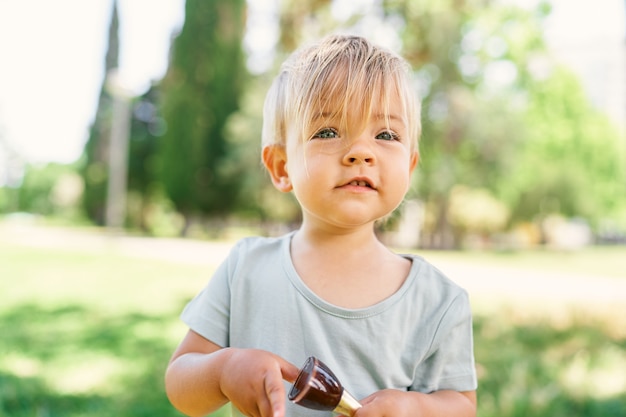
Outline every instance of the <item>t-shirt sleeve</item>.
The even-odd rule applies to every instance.
[[[471,391],[477,389],[477,379],[475,369],[473,346],[472,318],[469,300],[466,292],[462,291],[451,303],[440,321],[430,350],[430,354],[421,366],[411,389],[422,392],[432,392],[446,389],[458,391]]]
[[[229,336],[230,325],[231,291],[230,281],[236,269],[240,243],[233,248],[228,256],[217,269],[205,288],[200,292],[186,305],[181,314],[180,318],[190,329],[216,344],[222,347],[228,347],[230,343]]]

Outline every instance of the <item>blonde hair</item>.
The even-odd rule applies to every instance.
[[[338,118],[343,126],[359,123],[349,127],[359,129],[369,119],[375,105],[382,105],[385,117],[389,117],[388,112],[390,97],[399,96],[408,133],[415,150],[421,130],[419,101],[412,83],[410,66],[404,59],[394,53],[374,45],[364,38],[356,36],[331,35],[317,43],[294,52],[281,68],[266,96],[263,116],[262,145],[285,145],[289,134],[299,134],[302,141],[308,139],[312,133],[313,122],[321,116],[330,119]],[[348,120],[348,111],[357,116]]]

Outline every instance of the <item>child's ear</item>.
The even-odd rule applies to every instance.
[[[419,152],[417,151],[413,151],[411,156],[410,165],[410,173],[412,173],[417,166],[419,162]]]
[[[262,151],[262,159],[265,166],[271,177],[274,186],[280,191],[285,192],[290,192],[292,189],[292,185],[287,170],[287,158],[285,146],[277,144],[265,146]]]

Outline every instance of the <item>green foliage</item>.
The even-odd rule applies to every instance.
[[[240,218],[258,220],[264,223],[277,222],[283,224],[292,222],[298,218],[300,211],[296,201],[291,194],[278,192],[272,184],[266,171],[261,162],[261,143],[260,134],[262,127],[261,111],[266,93],[271,81],[270,77],[262,75],[252,79],[241,99],[241,108],[229,117],[225,129],[225,139],[232,155],[241,165],[246,167],[241,178],[240,191],[234,211]]]
[[[403,2],[390,0],[383,3],[389,16],[404,19],[403,53],[414,65],[423,95],[423,133],[420,145],[422,156],[414,187],[415,194],[426,202],[434,221],[426,224],[425,233],[435,236],[445,246],[458,246],[462,233],[456,220],[446,218],[451,211],[451,192],[456,185],[485,189],[508,207],[512,222],[530,222],[547,213],[558,213],[567,217],[582,217],[596,227],[605,218],[614,219],[626,205],[626,163],[618,134],[605,117],[593,109],[576,79],[560,68],[554,68],[542,39],[542,20],[549,12],[549,5],[540,2],[534,10],[523,10],[511,4],[483,1],[439,2],[430,4],[419,0]]]
[[[505,229],[509,216],[508,208],[503,203],[498,200],[486,189],[474,189],[458,185],[451,190],[450,201],[447,214],[450,222],[460,232],[466,233],[469,232],[479,234],[486,236],[492,233],[499,232]]]
[[[127,218],[126,222],[128,227],[140,230],[145,233],[151,233],[155,230],[150,225],[150,213],[156,205],[167,205],[167,201],[162,198],[162,187],[157,178],[157,151],[158,141],[166,129],[165,122],[158,112],[158,102],[157,91],[156,87],[152,87],[143,95],[134,101],[132,108],[129,143],[128,174]]]
[[[130,106],[130,124],[127,166],[128,171],[127,182],[128,199],[126,225],[130,228],[138,229],[145,233],[151,232],[146,213],[149,206],[158,202],[160,189],[156,173],[156,155],[157,143],[165,128],[165,123],[158,112],[157,103],[157,91],[153,86],[147,92],[131,101]],[[111,121],[109,117],[102,115],[111,110],[111,97],[104,91],[100,102],[99,115],[92,130],[91,138],[86,145],[81,172],[86,186],[82,201],[85,212],[95,224],[104,225],[108,182],[108,169],[109,159],[108,154],[109,130]],[[98,127],[102,132],[96,134]]]
[[[162,114],[167,124],[167,129],[159,144],[159,158],[160,178],[167,194],[181,213],[188,219],[201,214],[215,216],[224,215],[231,209],[238,196],[243,167],[233,155],[224,134],[224,127],[229,116],[237,109],[244,82],[244,62],[241,45],[245,24],[245,0],[219,1],[187,0],[186,5],[186,19],[181,33],[174,41],[172,59],[169,69],[160,87]]]
[[[17,191],[17,205],[15,210],[44,215],[78,219],[79,216],[76,209],[83,190],[83,183],[75,168],[70,165],[51,163],[41,166],[31,165],[27,166],[21,186]]]
[[[14,188],[8,187],[0,187],[0,213],[8,213],[18,211],[18,205],[17,201],[19,190]]]
[[[518,104],[517,87],[527,78],[525,66],[528,56],[542,49],[539,22],[540,16],[506,4],[487,1],[440,2],[431,4],[415,0],[407,2],[386,1],[388,14],[402,17],[406,23],[402,31],[403,53],[415,68],[423,103],[423,132],[420,144],[421,159],[415,179],[415,194],[426,202],[432,217],[437,220],[428,223],[424,229],[426,244],[431,246],[452,247],[459,246],[463,231],[453,219],[449,219],[451,190],[457,185],[484,189],[499,198],[498,190],[510,169],[510,163],[523,139],[522,132],[518,128],[523,118]]]
[[[527,219],[542,213],[557,212],[571,217],[580,216],[596,225],[601,219],[611,216],[624,206],[626,185],[626,166],[624,158],[624,148],[620,144],[621,137],[605,117],[592,108],[579,83],[572,74],[561,68],[555,68],[550,77],[533,85],[529,92],[525,140],[519,151],[508,180],[508,188],[501,193],[513,208],[516,219]]]

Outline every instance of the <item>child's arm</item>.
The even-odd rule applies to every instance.
[[[387,389],[374,393],[361,401],[362,407],[356,412],[354,417],[436,417],[444,417],[448,416],[461,417],[476,417],[476,391],[461,392],[446,390],[438,391],[428,394]]]
[[[229,401],[246,415],[254,415],[266,417],[284,417],[284,407],[286,395],[282,380],[294,381],[299,369],[278,356],[266,351],[249,349],[222,348],[194,332],[190,330],[175,352],[168,366],[165,377],[166,392],[172,404],[180,411],[190,416],[203,416],[218,409]]]

